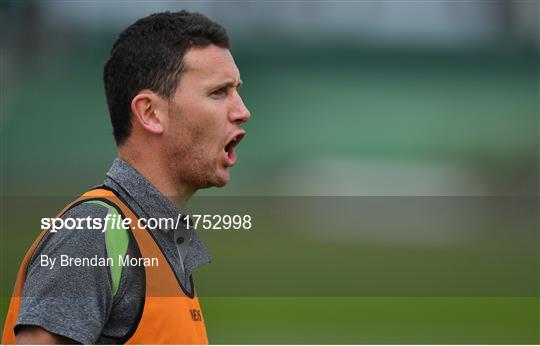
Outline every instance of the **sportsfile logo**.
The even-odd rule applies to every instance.
[[[100,230],[103,232],[114,229],[124,229],[124,230],[140,228],[141,229],[148,228],[153,229],[158,228],[163,229],[175,227],[176,229],[180,223],[181,216],[179,213],[177,220],[173,218],[138,218],[135,223],[129,218],[114,214],[109,214],[102,218],[94,218],[89,216],[84,218],[41,218],[41,230],[48,230],[52,233],[56,233],[60,230]]]

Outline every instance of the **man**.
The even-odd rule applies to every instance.
[[[225,28],[199,14],[183,11],[153,14],[137,21],[121,33],[115,43],[104,69],[104,83],[118,154],[102,186],[85,194],[61,213],[63,219],[105,218],[115,216],[137,220],[144,218],[177,218],[190,198],[199,189],[215,186],[222,187],[229,181],[229,168],[236,163],[235,147],[245,134],[240,126],[251,117],[238,92],[241,83],[240,75],[229,49],[229,41]],[[57,344],[62,343],[207,343],[205,326],[193,285],[192,271],[210,260],[209,254],[194,230],[185,227],[156,229],[136,227],[123,231],[105,223],[101,229],[68,230],[63,228],[54,233],[44,230],[30,250],[21,266],[4,329],[3,343]],[[52,259],[64,257],[94,258],[112,257],[117,254],[138,259],[149,255],[161,260],[154,266],[123,266],[116,261],[114,265],[54,266]]]

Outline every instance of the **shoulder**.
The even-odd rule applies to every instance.
[[[89,344],[95,343],[105,325],[113,304],[109,266],[101,264],[100,260],[107,257],[106,243],[103,227],[95,227],[85,222],[78,224],[78,220],[105,219],[108,213],[108,207],[96,204],[82,203],[71,208],[58,218],[64,221],[73,220],[58,227],[54,232],[48,231],[38,245],[27,268],[17,325],[36,325],[54,333],[65,336],[82,343]]]
[[[37,248],[32,257],[31,263],[33,263],[40,254],[52,254],[56,255],[69,254],[89,255],[102,254],[105,247],[105,238],[103,232],[105,219],[108,213],[108,208],[102,205],[91,203],[82,203],[72,207],[63,214],[57,218],[51,218],[50,223],[51,227],[44,236]]]
[[[108,209],[107,207],[101,204],[95,203],[92,201],[86,201],[88,202],[81,203],[74,206],[68,210],[61,216],[62,218],[71,217],[88,217],[86,216],[95,217],[103,217],[107,215]]]

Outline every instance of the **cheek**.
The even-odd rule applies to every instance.
[[[216,148],[215,137],[210,134],[207,128],[198,124],[188,124],[184,123],[182,127],[176,133],[173,137],[168,139],[168,147],[169,153],[174,153],[175,161],[180,162],[184,165],[183,169],[188,171],[190,166],[195,169],[200,169],[204,166],[208,165],[216,155]]]
[[[190,100],[185,100],[183,108],[177,107],[174,115],[171,119],[171,129],[173,129],[170,140],[173,140],[177,149],[182,149],[187,156],[196,156],[200,159],[204,156],[215,155],[223,149],[222,146],[225,140],[226,110],[223,103],[217,102],[214,100],[194,97]],[[194,154],[191,155],[190,151]]]
[[[204,152],[213,153],[222,149],[223,142],[225,141],[225,129],[222,123],[212,114],[205,114],[205,116],[200,118],[200,121],[193,125],[190,129],[192,140],[193,147],[204,148]]]

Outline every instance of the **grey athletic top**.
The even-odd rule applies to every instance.
[[[23,325],[35,325],[57,334],[67,337],[83,344],[116,344],[125,342],[137,325],[142,309],[145,285],[144,280],[144,266],[124,266],[117,292],[113,298],[110,266],[60,266],[61,255],[66,255],[72,258],[106,258],[107,254],[104,231],[91,229],[75,230],[59,229],[57,233],[47,233],[37,248],[29,264],[21,302],[20,311],[15,329]],[[104,182],[104,186],[115,191],[139,217],[150,218],[170,217],[176,219],[178,214],[185,214],[176,207],[128,163],[119,159],[115,159]],[[149,229],[171,264],[184,289],[191,294],[191,274],[195,269],[211,260],[209,253],[195,231],[180,224],[179,229]],[[95,204],[84,203],[76,206],[65,213],[63,218],[105,218],[108,212],[106,207]],[[131,238],[126,253],[132,257],[138,257],[138,250]],[[51,268],[51,259],[57,259]]]

